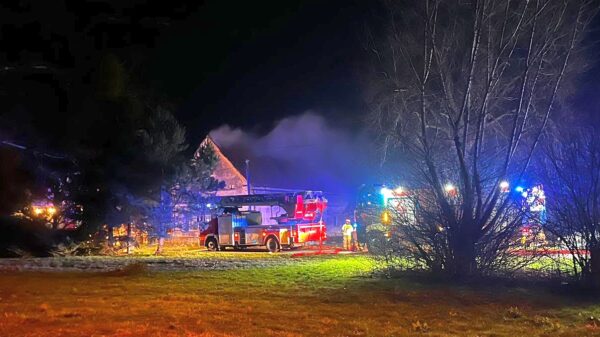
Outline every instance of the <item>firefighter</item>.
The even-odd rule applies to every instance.
[[[350,219],[346,219],[344,225],[342,226],[343,242],[343,248],[346,250],[351,250],[352,246],[352,236],[354,231],[354,227],[352,226],[351,221]]]

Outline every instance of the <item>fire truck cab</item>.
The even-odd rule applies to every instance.
[[[321,243],[326,240],[326,226],[322,219],[327,202],[320,192],[304,192],[300,193],[251,195],[232,196],[222,197],[218,200],[218,211],[208,223],[205,229],[200,232],[200,243],[210,250],[223,250],[229,247],[240,249],[253,246],[265,246],[269,252],[292,248],[311,242],[317,242]],[[256,206],[281,206],[287,213],[272,219],[277,223],[269,223],[264,220],[260,211],[252,210]]]

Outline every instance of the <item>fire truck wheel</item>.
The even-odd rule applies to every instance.
[[[280,246],[279,243],[275,237],[269,237],[266,242],[266,247],[270,253],[274,253],[280,250]]]
[[[215,251],[218,249],[218,245],[216,239],[214,238],[208,238],[206,241],[205,245],[208,250],[211,251]]]

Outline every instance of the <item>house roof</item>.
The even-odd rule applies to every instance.
[[[204,146],[208,144],[212,147],[219,160],[216,170],[223,169],[229,170],[233,174],[246,185],[247,183],[246,177],[243,176],[240,171],[229,159],[223,152],[221,149],[214,141],[210,136],[207,136],[201,143],[199,147]]]

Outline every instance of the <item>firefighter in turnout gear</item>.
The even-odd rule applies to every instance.
[[[345,223],[342,227],[343,241],[343,248],[346,250],[351,250],[352,246],[352,237],[354,230],[350,219],[346,219]]]

